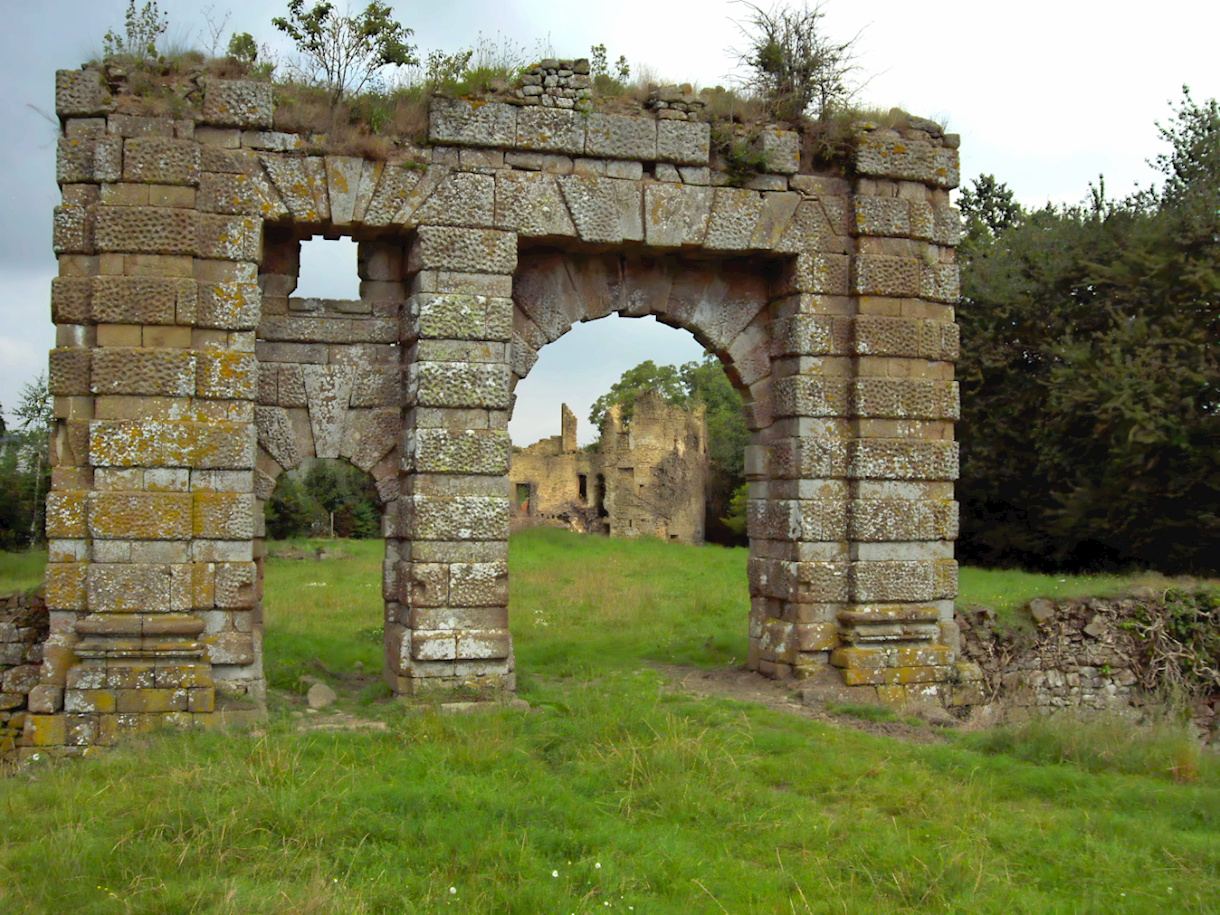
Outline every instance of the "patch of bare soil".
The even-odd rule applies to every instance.
[[[859,697],[842,685],[836,672],[828,671],[822,676],[804,680],[772,680],[740,667],[707,670],[693,666],[656,664],[651,667],[669,679],[671,689],[697,697],[716,697],[760,705],[775,711],[825,723],[833,727],[847,727],[873,734],[920,744],[944,742],[942,729],[956,726],[960,723],[943,709],[936,705],[912,704],[896,711],[901,721],[872,721],[845,714],[833,714],[826,709],[828,704],[845,703],[857,706],[863,704]]]

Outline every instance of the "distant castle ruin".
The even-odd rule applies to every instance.
[[[685,544],[704,543],[705,488],[708,474],[707,432],[701,405],[692,411],[667,405],[655,391],[641,391],[635,395],[632,420],[624,423],[621,406],[615,405],[607,412],[598,452],[579,450],[576,441],[576,418],[566,405],[562,406],[562,433],[513,453],[509,473],[513,502],[513,523],[519,526],[540,523],[562,523],[578,531],[628,538],[647,536]]]

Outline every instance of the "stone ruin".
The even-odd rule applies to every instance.
[[[270,84],[209,79],[200,106],[181,118],[124,114],[97,69],[57,73],[58,151],[54,246],[60,268],[50,290],[58,343],[50,356],[53,482],[47,504],[49,633],[24,722],[23,753],[73,754],[161,724],[204,725],[234,719],[262,706],[262,509],[278,474],[307,456],[342,456],[371,474],[388,506],[384,532],[385,679],[396,693],[457,686],[512,690],[514,665],[508,613],[509,412],[514,384],[528,373],[540,349],[578,322],[611,314],[649,316],[689,331],[720,360],[745,402],[749,491],[749,666],[771,677],[808,676],[829,666],[873,698],[947,697],[962,676],[954,617],[958,390],[955,384],[958,216],[948,198],[959,177],[956,139],[914,119],[898,130],[861,124],[851,149],[831,171],[811,173],[797,133],[773,127],[759,133],[767,170],[736,182],[713,157],[709,122],[669,104],[634,116],[490,100],[436,99],[425,149],[399,149],[393,162],[322,153],[318,139],[276,129]],[[333,303],[293,298],[301,242],[315,235],[352,237],[359,245],[360,299]]]
[[[597,451],[589,452],[576,447],[576,418],[564,404],[561,413],[561,434],[512,453],[509,472],[515,527],[541,523],[559,523],[581,533],[603,533],[613,537],[633,538],[642,536],[691,545],[704,543],[705,495],[709,464],[706,427],[701,406],[692,411],[667,405],[655,391],[641,391],[635,397],[631,421],[624,422],[619,404],[608,409]]]

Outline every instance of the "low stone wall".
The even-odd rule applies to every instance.
[[[1030,628],[1016,632],[997,630],[995,613],[987,608],[969,607],[958,609],[963,659],[977,663],[984,674],[983,704],[1005,709],[1010,715],[1047,715],[1066,710],[1128,714],[1137,719],[1156,700],[1144,674],[1144,648],[1128,624],[1140,608],[1156,608],[1155,602],[1131,598],[1052,601],[1038,598],[1022,608]],[[1220,692],[1191,704],[1192,722],[1201,741],[1220,746]]]
[[[29,694],[38,684],[45,641],[49,630],[49,617],[42,590],[0,597],[0,762],[16,759],[16,750],[23,731],[28,705]]]

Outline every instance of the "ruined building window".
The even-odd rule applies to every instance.
[[[357,244],[351,238],[329,239],[314,237],[301,243],[300,270],[295,296],[301,298],[309,298],[354,301],[360,298],[359,280],[357,262]]]
[[[584,504],[588,504],[587,481],[587,476],[584,474],[578,474],[579,496],[580,501]]]
[[[603,474],[598,474],[595,481],[595,504],[599,517],[603,518],[609,516],[605,506],[605,478]]]
[[[518,483],[516,487],[516,503],[519,511],[528,512],[531,486],[529,483]]]

